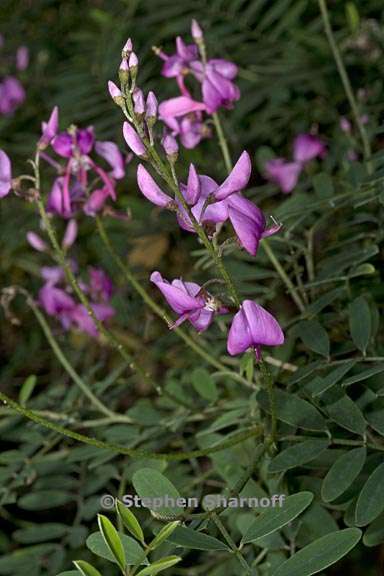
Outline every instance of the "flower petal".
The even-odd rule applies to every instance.
[[[249,155],[245,150],[241,155],[236,164],[224,182],[217,190],[215,193],[216,200],[222,200],[226,198],[232,193],[241,191],[247,186],[251,173],[251,160]]]
[[[125,175],[124,163],[124,159],[118,147],[114,142],[108,141],[97,141],[95,144],[95,149],[96,153],[106,160],[112,168],[111,176],[117,180],[122,179]]]
[[[227,345],[227,349],[229,354],[233,356],[244,352],[252,346],[252,341],[250,331],[244,314],[241,307],[234,317],[228,334]]]
[[[7,154],[2,150],[0,150],[0,198],[4,197],[10,192],[11,188],[11,179],[12,177],[11,162]]]
[[[139,188],[145,197],[150,201],[156,205],[165,208],[169,206],[172,200],[168,195],[163,192],[149,173],[142,164],[139,164],[137,170],[137,181]]]
[[[284,343],[284,334],[277,320],[266,310],[261,306],[255,302],[250,300],[245,300],[242,305],[242,309],[250,331],[252,342],[254,346],[260,345],[277,346]]]

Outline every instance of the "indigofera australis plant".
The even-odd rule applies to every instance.
[[[38,206],[41,229],[28,231],[27,242],[49,262],[40,268],[42,283],[36,301],[23,287],[11,286],[3,291],[3,304],[11,319],[10,302],[18,293],[24,296],[62,367],[108,424],[119,423],[129,426],[135,420],[105,404],[70,364],[45,316],[57,319],[64,331],[79,331],[103,345],[110,345],[147,386],[157,391],[151,372],[133,353],[114,326],[119,321],[113,302],[115,284],[101,266],[90,266],[84,271],[72,253],[83,218],[91,218],[107,253],[130,287],[140,296],[144,304],[168,326],[196,356],[231,381],[247,386],[252,415],[240,429],[194,450],[157,451],[125,446],[80,433],[59,424],[0,393],[0,399],[13,410],[61,435],[126,457],[171,462],[186,460],[197,470],[196,459],[210,457],[236,447],[252,451],[254,457],[241,475],[223,489],[228,497],[252,490],[252,475],[259,461],[265,490],[291,492],[285,472],[321,458],[331,445],[354,447],[350,452],[329,454],[329,469],[319,491],[315,480],[286,498],[283,507],[265,510],[252,522],[226,527],[221,506],[198,513],[185,509],[159,530],[148,545],[137,517],[117,500],[116,508],[119,530],[104,516],[99,514],[99,533],[91,534],[88,548],[97,555],[114,562],[125,576],[156,574],[177,565],[183,556],[169,554],[176,548],[216,551],[233,557],[236,573],[282,576],[308,576],[327,568],[356,545],[362,534],[358,528],[376,519],[380,512],[366,512],[368,488],[353,500],[357,519],[341,531],[325,506],[323,516],[331,527],[313,542],[302,539],[297,553],[295,539],[301,528],[294,520],[311,506],[315,492],[339,518],[345,502],[337,500],[362,472],[368,448],[380,454],[384,447],[367,431],[364,416],[345,417],[352,401],[341,389],[334,394],[336,384],[358,363],[382,360],[366,355],[371,335],[360,335],[358,319],[370,314],[368,303],[361,296],[350,305],[350,328],[353,340],[363,356],[331,361],[328,334],[313,318],[317,307],[310,309],[308,296],[297,269],[286,271],[271,246],[284,230],[284,222],[260,210],[247,192],[252,175],[251,155],[244,149],[233,164],[219,115],[222,109],[230,110],[240,98],[235,62],[208,56],[202,28],[193,20],[191,28],[192,44],[178,36],[174,55],[154,46],[154,52],[162,61],[162,76],[174,79],[179,95],[159,103],[153,90],[145,94],[140,85],[140,62],[130,38],[123,46],[118,85],[109,80],[108,92],[124,116],[121,132],[130,152],[121,151],[115,142],[97,140],[92,127],[70,126],[61,132],[57,106],[43,126],[32,163],[33,173],[14,176],[9,155],[0,149],[0,198],[11,193]],[[161,271],[153,270],[144,284],[115,249],[104,222],[111,217],[121,226],[130,226],[130,216],[118,209],[117,183],[124,180],[127,171],[136,170],[137,190],[155,207],[173,214],[183,234],[194,235],[213,272],[200,284],[190,278],[166,279]],[[311,350],[325,357],[326,376],[305,380],[319,365],[301,368],[270,355],[264,348],[284,345],[286,331],[267,304],[245,296],[226,259],[227,247],[247,258],[256,258],[260,248],[278,275],[298,314],[297,335]],[[313,130],[295,136],[291,160],[276,157],[265,162],[263,175],[286,195],[292,192],[313,160],[327,157],[327,143]],[[218,182],[191,162],[185,175],[180,167],[181,150],[194,148],[213,136],[215,131],[226,172]],[[219,358],[195,337],[217,323],[225,334],[229,357],[241,356],[241,372],[236,371],[237,360]],[[167,480],[160,472],[145,467],[132,478],[136,492],[145,494],[149,485],[160,497]],[[304,256],[312,291],[315,286],[312,230]],[[269,555],[268,537],[284,529],[283,554]],[[294,374],[286,390],[275,387],[276,367]],[[89,561],[77,560],[75,568],[85,576],[101,574]],[[339,491],[331,481],[343,464],[348,478]],[[295,386],[303,378],[306,384],[306,400],[296,394]],[[212,400],[217,388],[209,379],[209,389],[202,396]],[[345,435],[333,438],[334,423],[340,425]],[[41,172],[51,183],[49,194],[45,194]],[[156,289],[160,292],[171,312],[162,309]],[[152,510],[156,522],[170,519]],[[62,237],[56,230],[59,219],[64,222]],[[223,428],[239,423],[236,417],[223,424]],[[295,435],[296,429],[307,431],[309,436]],[[284,442],[283,451],[276,454],[279,442]],[[216,537],[204,533],[211,526]],[[257,555],[249,544],[261,547]],[[236,545],[236,531],[243,537]],[[357,441],[350,434],[359,434]]]

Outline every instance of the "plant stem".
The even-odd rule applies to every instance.
[[[281,279],[286,286],[292,298],[296,304],[302,314],[305,310],[305,306],[300,297],[295,287],[290,279],[279,262],[274,253],[267,240],[265,238],[262,242],[263,248],[271,262],[275,268]]]
[[[274,381],[272,375],[265,362],[261,360],[260,366],[260,370],[262,374],[264,382],[266,386],[269,399],[270,408],[271,412],[271,423],[270,440],[270,444],[273,450],[276,445],[277,421],[276,399],[275,394],[274,385]]]
[[[357,126],[359,131],[362,143],[364,156],[367,165],[367,169],[369,174],[373,173],[371,148],[368,136],[364,126],[361,120],[361,116],[346,69],[338,47],[335,40],[332,29],[329,16],[326,0],[318,0],[325,30],[336,64],[347,97]]]
[[[255,426],[247,430],[235,434],[229,439],[207,449],[195,450],[188,452],[174,451],[176,452],[157,453],[139,449],[131,449],[119,444],[105,442],[92,437],[86,436],[52,422],[42,417],[34,411],[28,409],[22,406],[10,398],[5,393],[0,392],[0,401],[28,419],[46,428],[73,439],[79,442],[94,446],[102,449],[126,455],[135,458],[149,458],[158,460],[175,461],[187,460],[191,458],[206,456],[232,447],[243,442],[251,437],[260,436],[262,432],[261,426]]]
[[[220,118],[218,112],[212,113],[212,115],[217,135],[222,154],[226,169],[228,173],[232,170],[232,166],[233,167],[228,145],[222,126]]]
[[[238,548],[227,530],[216,513],[212,512],[210,516],[231,549],[239,562],[244,569],[247,574],[252,574],[252,570]]]

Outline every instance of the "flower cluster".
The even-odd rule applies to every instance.
[[[296,136],[293,145],[293,157],[292,162],[283,158],[276,158],[267,162],[265,166],[266,177],[271,181],[278,185],[283,193],[290,193],[296,186],[300,175],[307,163],[317,157],[323,158],[326,153],[326,148],[324,142],[319,138],[313,135],[304,133]]]
[[[194,122],[203,111],[213,114],[220,106],[228,106],[240,95],[231,80],[236,76],[236,68],[232,63],[221,60],[199,60],[199,53],[204,54],[201,31],[195,21],[192,26],[196,45],[186,45],[181,38],[176,39],[177,53],[169,57],[158,51],[164,61],[163,74],[168,77],[175,77],[181,91],[181,96],[162,103],[157,111],[157,100],[151,91],[146,98],[137,84],[137,75],[139,62],[130,39],[126,42],[122,52],[123,59],[119,70],[121,89],[111,82],[107,85],[111,96],[122,109],[127,120],[123,126],[123,135],[132,152],[144,162],[149,161],[167,187],[166,192],[141,162],[137,170],[137,183],[142,194],[156,206],[176,212],[177,220],[181,228],[189,232],[206,235],[208,243],[214,236],[216,241],[224,223],[230,222],[241,247],[252,255],[256,255],[261,239],[276,233],[281,226],[274,222],[269,228],[261,210],[243,194],[251,178],[251,160],[249,154],[244,150],[226,179],[220,185],[208,175],[200,175],[193,164],[190,165],[186,183],[178,183],[175,168],[178,155],[178,146],[174,136],[179,133],[175,124],[172,133],[166,132],[162,139],[162,144],[171,173],[158,155],[153,129],[159,112],[160,119],[170,129],[174,119],[184,119],[194,113]],[[179,279],[169,282],[156,270],[150,277],[178,317],[169,327],[173,329],[188,320],[198,332],[206,331],[216,315],[228,314],[234,305],[226,306],[203,286]],[[278,323],[272,315],[256,302],[245,300],[238,308],[229,331],[227,349],[230,354],[239,354],[250,348],[255,350],[257,358],[260,358],[260,347],[264,345],[275,346],[283,343],[284,335]],[[202,83],[203,102],[198,102],[192,99],[185,85],[185,75],[190,72]],[[173,180],[174,186],[169,187],[169,177]]]
[[[25,100],[26,96],[24,88],[22,84],[15,74],[23,71],[28,67],[29,61],[29,52],[27,46],[21,46],[17,49],[16,54],[4,54],[4,38],[0,33],[0,50],[1,68],[11,69],[15,69],[14,73],[5,74],[0,76],[0,115],[9,116],[13,114],[21,105]]]
[[[44,281],[44,285],[39,292],[39,303],[47,314],[58,319],[65,330],[73,328],[85,333],[95,338],[99,335],[95,322],[84,305],[76,302],[72,295],[70,287],[66,281],[64,270],[57,266],[46,266],[41,269],[41,275]],[[109,303],[113,290],[111,281],[102,269],[96,268],[89,268],[89,283],[81,282],[82,291],[88,295],[95,317],[103,323],[115,315],[115,310]],[[77,268],[73,262],[72,267],[75,273]]]
[[[70,218],[80,209],[89,216],[93,216],[102,209],[108,199],[116,200],[116,180],[122,179],[125,174],[125,159],[114,142],[106,141],[96,141],[92,127],[82,129],[72,126],[67,131],[59,132],[58,110],[55,106],[47,123],[43,123],[39,146],[41,150],[41,157],[56,170],[57,176],[54,180],[48,199],[47,208],[49,212],[54,213],[64,218]],[[91,156],[94,152],[108,164],[109,168],[105,169]],[[49,146],[59,159],[53,157],[46,151]],[[96,178],[96,183],[90,183],[90,174]]]
[[[205,115],[212,115],[220,108],[231,108],[240,97],[240,90],[234,83],[238,70],[236,64],[223,59],[207,59],[205,55],[205,48],[203,34],[199,24],[194,20],[191,29],[194,43],[187,45],[181,37],[177,37],[175,54],[167,55],[160,49],[155,49],[158,56],[163,60],[162,75],[168,78],[175,78],[181,95],[160,103],[159,114],[173,136],[178,136],[183,146],[187,148],[193,148],[198,145],[202,138],[210,136],[210,130],[205,121]],[[193,78],[200,86],[201,95],[199,100],[194,99],[187,84],[188,78]]]

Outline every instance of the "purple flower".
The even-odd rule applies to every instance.
[[[279,186],[283,193],[290,193],[295,187],[298,181],[298,179],[302,170],[302,165],[297,162],[289,162],[281,158],[277,158],[268,161],[265,166],[266,176],[267,178]]]
[[[160,207],[165,208],[169,208],[173,203],[173,199],[163,192],[149,173],[142,164],[139,164],[137,170],[137,182],[140,190],[146,198],[154,204]]]
[[[66,249],[70,248],[74,243],[76,239],[78,230],[78,228],[76,220],[72,219],[68,221],[62,242],[62,247]]]
[[[16,77],[10,76],[6,76],[0,83],[0,114],[7,115],[11,115],[24,101],[26,96],[24,89],[22,85]]]
[[[146,156],[147,152],[145,147],[140,137],[135,130],[132,125],[125,121],[123,125],[123,135],[126,142],[129,147],[137,156],[142,157]]]
[[[293,145],[293,157],[295,162],[298,162],[303,165],[307,163],[313,159],[317,157],[323,158],[326,153],[326,147],[323,141],[319,138],[310,134],[303,133],[296,136]]]
[[[17,70],[22,71],[23,71],[28,67],[29,63],[29,51],[27,47],[25,46],[21,46],[17,49],[16,56],[16,66]]]
[[[230,355],[235,355],[243,353],[250,348],[254,349],[258,360],[261,360],[261,346],[278,346],[284,344],[284,334],[277,320],[266,310],[261,306],[255,302],[250,300],[245,300],[234,317],[229,331],[227,343],[227,350]]]
[[[181,279],[175,279],[170,283],[166,280],[164,280],[159,272],[155,271],[151,275],[150,279],[160,290],[170,306],[179,316],[176,322],[170,326],[171,329],[180,325],[186,320],[190,321],[197,331],[201,332],[206,330],[213,320],[215,314],[222,314],[228,311],[223,308],[201,287],[197,284],[192,282],[185,282]]]
[[[41,237],[37,234],[31,231],[29,231],[26,236],[28,243],[36,250],[41,252],[45,252],[49,249],[47,245]]]
[[[95,149],[96,153],[105,159],[111,166],[112,170],[110,174],[116,180],[124,178],[125,174],[124,160],[123,156],[117,146],[114,142],[106,141],[96,141],[95,145]]]
[[[210,59],[205,66],[199,61],[191,63],[191,68],[192,72],[202,85],[202,96],[208,113],[212,114],[217,111],[219,107],[231,108],[234,102],[240,99],[240,90],[232,81],[236,76],[238,72],[237,66],[233,63],[229,61],[221,59]]]
[[[12,175],[11,162],[8,156],[4,151],[0,149],[0,198],[5,197],[10,191],[12,187]]]
[[[76,304],[72,297],[64,290],[50,283],[46,283],[39,291],[39,303],[47,314],[57,318],[65,329],[69,329],[71,324],[71,314],[75,308]]]
[[[158,103],[157,99],[155,95],[151,90],[147,95],[145,112],[147,123],[149,119],[153,124],[155,120],[156,120],[158,111]]]
[[[95,301],[102,302],[107,302],[111,299],[113,292],[113,285],[111,280],[107,274],[103,270],[99,268],[95,268],[91,267],[89,270],[89,291],[92,297]]]
[[[184,116],[178,117],[168,117],[162,119],[171,131],[173,136],[179,136],[182,145],[187,149],[191,149],[197,146],[203,138],[211,136],[211,130],[204,124],[202,114],[200,111],[194,113],[190,113]]]
[[[176,53],[170,56],[166,55],[162,51],[158,51],[158,55],[163,59],[164,63],[161,73],[164,76],[169,78],[182,76],[188,69],[190,63],[198,58],[198,49],[196,45],[192,44],[189,45],[185,44],[181,37],[176,37]]]
[[[84,332],[93,337],[97,338],[99,334],[96,325],[84,305],[78,303],[69,315],[70,322],[74,324],[80,331]],[[96,318],[101,322],[105,322],[115,315],[115,311],[112,306],[105,304],[93,304],[91,305]]]
[[[275,224],[269,228],[266,227],[266,221],[263,212],[254,204],[249,200],[245,198],[239,193],[231,196],[228,201],[228,214],[232,225],[241,245],[247,252],[254,256],[256,255],[260,240],[276,233],[280,230],[281,225]]]
[[[89,216],[95,216],[103,207],[109,196],[109,192],[107,188],[103,188],[97,189],[92,192],[87,200],[83,207],[83,212]]]
[[[159,105],[159,114],[161,119],[165,120],[169,118],[175,118],[180,116],[184,116],[191,113],[199,111],[205,110],[205,104],[201,102],[197,102],[188,96],[177,96],[179,97],[172,98],[163,102]]]
[[[55,106],[52,111],[50,116],[48,122],[42,122],[42,134],[39,143],[40,148],[44,148],[49,145],[56,136],[58,132],[59,122],[59,111],[57,106]]]

